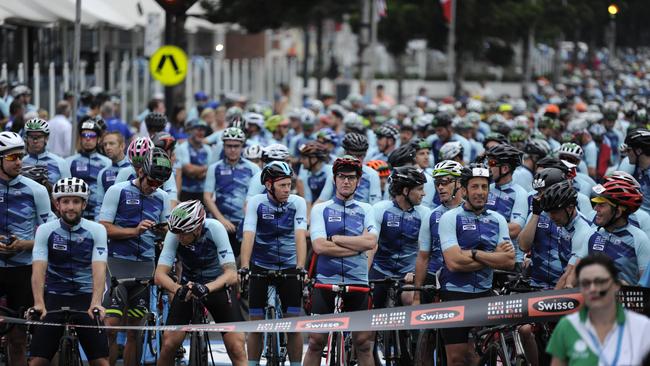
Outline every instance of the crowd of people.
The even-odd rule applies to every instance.
[[[616,309],[614,297],[619,285],[650,287],[650,137],[646,80],[642,65],[632,63],[606,72],[576,71],[560,85],[539,79],[536,92],[524,99],[507,96],[433,99],[422,89],[410,104],[396,104],[380,85],[373,99],[353,94],[338,102],[333,94],[305,100],[303,108],[291,108],[285,101],[257,104],[239,96],[214,100],[198,91],[191,111],[178,106],[168,117],[162,99],[153,98],[134,126],[115,118],[115,101],[97,90],[80,95],[80,115],[70,116],[70,101],[61,101],[53,118],[14,116],[16,108],[36,113],[23,86],[16,86],[3,101],[10,106],[0,138],[0,247],[0,293],[12,310],[34,308],[45,321],[62,321],[47,311],[65,306],[88,311],[87,325],[97,310],[106,325],[141,325],[150,305],[147,285],[114,286],[111,281],[122,274],[147,273],[173,297],[166,325],[187,324],[192,314],[192,299],[201,301],[216,322],[243,321],[235,288],[242,279],[248,279],[249,319],[263,319],[268,285],[277,286],[285,317],[334,312],[334,293],[315,287],[307,310],[302,304],[304,277],[317,283],[368,286],[370,281],[398,277],[416,286],[436,285],[440,297],[425,292],[403,293],[400,305],[490,297],[495,269],[523,274],[535,288],[552,289],[580,287],[590,308],[560,323],[548,347],[554,365],[572,364],[585,349],[567,349],[585,332],[598,338],[586,341],[592,357],[601,357],[615,346],[612,325],[633,323],[635,337],[617,335],[628,342],[613,364],[639,364],[650,348],[648,319]],[[85,329],[78,334],[91,365],[115,364],[117,355],[116,332]],[[223,333],[225,345],[233,365],[258,365],[263,350],[259,334]],[[288,356],[292,365],[319,365],[327,334],[310,333],[308,349],[303,358],[303,335],[295,332],[288,337]],[[442,330],[448,365],[472,364],[474,348],[469,342],[469,327]],[[30,348],[31,365],[48,365],[58,345],[44,340],[60,337],[61,327],[35,327]],[[369,293],[345,293],[342,311],[360,310],[386,307],[388,287],[377,283]],[[373,365],[373,331],[352,333],[358,364]],[[15,327],[7,339],[12,365],[26,365],[25,328]],[[158,364],[171,365],[185,333],[165,331]],[[531,325],[519,327],[530,364],[537,365],[542,353]],[[136,365],[136,332],[129,329],[123,354],[125,365]],[[76,153],[71,154],[71,118],[78,118]],[[294,276],[279,280],[262,277],[271,270]]]

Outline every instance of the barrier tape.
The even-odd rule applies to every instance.
[[[578,311],[583,306],[583,298],[577,289],[558,290],[482,298],[469,300],[417,305],[413,306],[350,312],[335,314],[307,316],[270,320],[250,321],[214,324],[149,326],[110,326],[78,325],[79,328],[97,328],[123,330],[179,331],[192,332],[198,331],[209,332],[319,332],[342,331],[379,331],[397,329],[403,330],[410,329],[443,328],[489,326],[500,324],[520,324],[558,320],[561,316]],[[646,315],[650,314],[650,289],[641,287],[626,287],[621,288],[617,296],[620,303],[626,308]],[[60,324],[0,316],[0,322],[27,325],[50,326],[65,326]]]

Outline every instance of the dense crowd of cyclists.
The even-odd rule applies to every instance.
[[[518,274],[539,290],[578,287],[576,267],[588,254],[603,253],[613,260],[620,284],[650,287],[650,147],[648,81],[637,64],[615,67],[616,73],[577,71],[561,85],[538,81],[538,91],[525,99],[484,96],[432,99],[424,91],[410,104],[393,105],[384,95],[368,101],[355,93],[337,103],[333,94],[305,101],[304,107],[292,109],[280,101],[272,105],[232,97],[213,102],[203,93],[196,93],[196,106],[184,116],[176,110],[168,120],[161,100],[151,100],[140,131],[130,131],[102,114],[101,94],[85,98],[78,124],[76,154],[64,157],[49,150],[50,123],[38,117],[7,126],[0,134],[0,215],[0,293],[8,307],[17,311],[32,308],[46,321],[61,322],[60,315],[47,312],[65,306],[89,312],[83,323],[92,325],[96,310],[106,325],[141,325],[150,305],[147,281],[115,286],[115,280],[145,273],[172,297],[166,325],[188,324],[192,315],[192,301],[200,300],[216,323],[242,321],[237,283],[247,283],[249,319],[264,319],[268,285],[277,288],[284,317],[335,312],[334,293],[321,287],[311,288],[309,307],[304,308],[303,289],[306,283],[371,287],[371,291],[344,293],[342,312],[386,307],[388,287],[381,279],[398,279],[417,288],[432,284],[438,291],[401,292],[400,305],[464,300],[491,296],[496,271]],[[79,338],[91,365],[115,364],[118,352],[115,330],[80,329]],[[230,360],[237,365],[258,365],[262,354],[262,335],[229,332],[222,335]],[[287,341],[289,364],[319,365],[328,334],[310,332],[307,351],[303,358],[303,335],[292,332]],[[448,328],[441,331],[448,365],[464,365],[474,357],[469,328]],[[30,365],[47,365],[54,356],[61,327],[34,327],[29,348]],[[351,333],[358,365],[374,365],[373,345],[376,335],[371,331]],[[15,326],[7,338],[9,358],[14,365],[27,365],[25,328]],[[538,365],[544,350],[537,340],[533,324],[519,326],[529,364]],[[171,365],[186,333],[166,331],[157,364]],[[123,355],[125,365],[136,365],[136,330],[128,330]],[[269,272],[286,274],[271,278]]]

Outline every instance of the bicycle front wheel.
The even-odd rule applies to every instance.
[[[208,366],[207,353],[207,345],[204,333],[202,332],[192,332],[190,343],[190,347],[189,366]]]
[[[74,349],[74,344],[72,339],[66,336],[61,338],[59,350],[58,365],[66,365],[77,366],[79,360],[77,355],[75,355]]]

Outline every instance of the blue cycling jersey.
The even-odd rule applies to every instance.
[[[124,157],[123,159],[104,168],[98,173],[97,178],[97,196],[103,198],[107,190],[115,183],[118,172],[123,168],[127,167],[131,165],[128,157]],[[101,206],[102,205],[96,205],[95,218],[99,213]]]
[[[261,170],[260,170],[252,176],[249,182],[247,190],[246,199],[247,200],[251,200],[249,199],[256,195],[265,193],[266,190],[264,185],[261,182]]]
[[[511,241],[506,221],[503,216],[491,210],[485,210],[478,215],[472,211],[468,210],[464,204],[456,208],[450,210],[442,215],[439,224],[440,245],[443,252],[455,246],[459,246],[461,250],[475,249],[488,252],[494,252],[498,244],[505,241]],[[493,269],[488,267],[472,272],[453,272],[447,266],[443,266],[440,275],[440,282],[443,290],[468,293],[483,292],[490,290],[492,286]]]
[[[159,188],[149,195],[144,195],[133,181],[115,183],[106,193],[100,212],[98,220],[105,221],[124,228],[135,228],[143,220],[147,219],[157,223],[167,222],[169,211],[169,202],[166,192]],[[138,236],[124,239],[109,239],[109,257],[138,261],[154,261],[154,255],[155,235],[150,229]]]
[[[441,204],[435,202],[437,196],[434,179],[430,172],[423,171],[426,178],[426,181],[423,187],[425,194],[422,204],[430,209],[434,209],[436,207]],[[390,185],[386,184],[387,188]],[[439,202],[439,197],[438,200]]]
[[[444,213],[445,213],[451,209],[442,204],[432,210],[429,221],[430,233],[431,241],[421,241],[419,248],[420,251],[428,253],[429,257],[429,263],[427,272],[434,275],[442,268],[443,264],[442,250],[440,244],[439,225],[440,219]]]
[[[643,196],[643,202],[641,207],[645,212],[650,213],[650,168],[643,170],[637,168],[637,173],[636,178],[642,188],[640,190]]]
[[[301,132],[290,139],[289,142],[288,149],[292,156],[300,156],[300,147],[305,144],[316,139],[315,133],[305,136],[305,132]],[[266,141],[262,141],[265,143],[261,143],[262,146],[266,145]]]
[[[93,293],[92,262],[107,262],[107,236],[105,227],[98,223],[82,218],[79,224],[71,226],[60,219],[43,224],[36,231],[33,252],[33,261],[47,261],[47,272],[45,286],[46,293],[69,296]]]
[[[88,184],[90,191],[90,195],[87,201],[86,209],[84,210],[83,217],[91,220],[95,218],[95,214],[103,199],[103,195],[98,195],[98,182],[99,172],[103,169],[112,165],[111,160],[96,152],[90,154],[78,153],[67,158],[66,161],[70,168],[71,176],[82,179]]]
[[[206,182],[204,187],[204,191],[214,195],[214,200],[217,207],[221,213],[230,221],[236,224],[240,222],[244,219],[244,214],[243,209],[249,184],[252,176],[260,172],[260,168],[256,165],[248,160],[241,158],[236,164],[232,165],[225,160],[221,160],[209,166],[206,176]]]
[[[514,183],[514,180],[502,185],[491,184],[489,193],[486,205],[486,209],[492,210],[500,214],[505,218],[507,222],[517,224],[523,229],[528,211],[528,206],[527,202],[528,193],[520,186]],[[518,246],[516,238],[512,238],[516,253],[516,261],[519,263],[523,262],[523,253]]]
[[[588,220],[578,211],[576,211],[575,215],[565,227],[571,238],[571,258],[568,264],[575,265],[579,259],[584,258],[588,253],[588,249],[592,243],[602,240],[601,236],[596,231],[590,224]]]
[[[274,201],[270,199],[268,194],[260,194],[251,198],[248,203],[243,228],[243,232],[253,232],[255,236],[251,260],[252,264],[270,270],[279,270],[296,268],[297,263],[295,230],[307,230],[306,213],[306,203],[303,198],[295,195],[290,195],[287,202],[279,205]]]
[[[597,240],[590,243],[588,250],[590,254],[599,252],[605,254],[613,260],[619,272],[619,279],[631,285],[637,285],[641,275],[650,260],[650,247],[648,247],[650,241],[645,233],[633,225],[628,224],[609,233],[605,228],[599,228],[597,232],[601,235],[601,240]]]
[[[362,173],[361,180],[355,192],[354,199],[361,202],[373,204],[381,200],[382,195],[381,188],[381,184],[378,173],[373,169],[363,164],[362,169]],[[326,201],[332,199],[334,195],[335,186],[334,185],[333,175],[328,177],[320,194],[319,201]]]
[[[167,193],[167,198],[169,202],[174,201],[178,201],[178,197],[177,190],[176,179],[173,171],[170,177],[167,181],[166,180],[160,188]],[[114,181],[114,184],[130,181],[136,178],[136,172],[134,166],[128,165],[123,168],[119,170],[117,175]]]
[[[55,217],[51,210],[49,193],[43,186],[28,178],[22,176],[18,176],[10,181],[0,180],[0,235],[7,236],[15,235],[19,240],[33,240],[36,227]],[[19,251],[11,254],[0,254],[0,267],[12,267],[30,265],[32,258],[30,251]]]
[[[374,214],[379,232],[378,241],[378,248],[373,259],[372,268],[388,277],[402,277],[408,273],[414,273],[418,249],[423,243],[430,243],[431,239],[429,227],[429,219],[431,212],[428,208],[418,205],[406,211],[402,210],[395,201],[382,201],[373,205]]]
[[[23,159],[23,165],[43,166],[47,166],[48,172],[48,181],[52,186],[61,178],[71,177],[70,169],[68,164],[64,159],[53,153],[46,151],[40,154],[28,154]]]
[[[432,148],[432,152],[435,159],[434,164],[441,161],[439,153],[441,147],[447,142],[456,141],[460,142],[463,148],[463,162],[471,162],[471,146],[468,140],[464,137],[458,134],[454,133],[449,140],[445,141],[440,140],[436,134],[432,135],[427,138],[427,142],[431,144]]]
[[[527,192],[531,191],[533,189],[532,184],[534,176],[532,172],[528,168],[521,165],[516,168],[512,175],[512,182],[520,186]]]
[[[183,166],[190,164],[200,166],[208,166],[214,162],[213,157],[213,153],[209,146],[206,145],[196,148],[187,141],[175,147],[176,157],[180,165]],[[204,185],[205,179],[195,179],[183,174],[182,181],[182,191],[185,192],[199,193],[204,191]]]
[[[359,236],[367,232],[376,236],[377,229],[372,208],[369,204],[352,199],[347,201],[335,197],[330,200],[315,205],[311,213],[310,236],[312,241],[319,239],[325,239],[334,235]],[[368,257],[366,251],[347,257],[333,257],[322,254],[318,256],[316,281],[320,283],[333,284],[353,284],[368,285]]]
[[[212,219],[206,219],[201,234],[198,239],[194,241],[189,245],[183,245],[179,243],[178,235],[168,232],[166,236],[158,264],[173,267],[176,257],[180,259],[182,267],[181,283],[193,282],[204,284],[211,282],[223,274],[223,266],[227,264],[235,264],[235,260],[233,252],[228,239],[228,235],[223,225],[216,220]]]
[[[327,180],[332,174],[332,166],[328,164],[322,164],[321,168],[316,172],[311,171],[302,166],[299,171],[298,177],[303,182],[305,199],[307,202],[312,203],[319,197]]]
[[[571,238],[568,232],[563,228],[556,225],[550,218],[546,212],[542,212],[539,217],[532,246],[530,251],[531,255],[530,274],[531,284],[538,287],[550,288],[554,288],[563,273],[571,258],[572,248]],[[527,223],[532,219],[531,213],[528,218]]]

